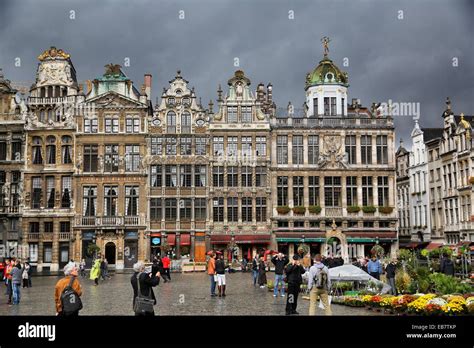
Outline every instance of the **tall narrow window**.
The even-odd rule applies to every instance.
[[[5,199],[8,197],[5,197],[4,191],[4,187],[2,186],[6,185],[6,172],[4,171],[0,171],[0,205],[1,207],[5,206]]]
[[[347,163],[350,164],[356,164],[356,136],[354,135],[347,135],[345,138],[345,152],[347,155]]]
[[[214,166],[213,169],[213,186],[216,187],[223,187],[224,185],[224,167],[220,166]]]
[[[97,172],[98,166],[98,145],[84,145],[84,151],[83,155],[84,161],[83,159],[84,172]]]
[[[354,206],[358,205],[357,192],[357,177],[355,176],[349,176],[347,177],[346,178],[346,194],[347,206]]]
[[[380,176],[377,178],[378,188],[378,205],[381,206],[385,206],[383,207],[389,206],[389,194],[388,177],[386,176]]]
[[[207,218],[207,199],[205,198],[195,198],[194,203],[194,219],[197,220],[204,220],[204,222]]]
[[[22,157],[22,142],[20,141],[13,141],[11,145],[11,159],[14,160],[20,160]]]
[[[151,198],[150,201],[150,218],[151,220],[160,221],[162,220],[162,199],[160,198]]]
[[[318,116],[319,115],[318,108],[318,98],[313,98],[313,114],[314,116]]]
[[[341,207],[341,177],[324,177],[324,182],[325,205],[327,207]]]
[[[162,185],[162,166],[160,165],[153,165],[151,166],[151,170],[150,181],[151,179],[150,185],[153,187],[161,187]]]
[[[166,155],[173,155],[173,156],[177,155],[177,139],[174,137],[170,137],[166,138]]]
[[[152,137],[151,140],[151,155],[162,155],[163,151],[163,145],[162,147],[163,141],[164,140],[160,137]]]
[[[180,140],[181,155],[191,155],[192,153],[192,138],[190,137],[186,137],[182,136]]]
[[[109,145],[105,145],[104,167],[104,171],[107,172],[118,172],[119,160],[118,147],[119,146],[115,144],[111,144]]]
[[[55,164],[56,162],[56,138],[53,136],[48,136],[47,139],[46,153],[47,157],[47,164]]]
[[[97,211],[97,187],[95,186],[84,186],[83,189],[83,212],[84,216],[95,216]]]
[[[165,201],[165,220],[168,221],[176,221],[177,217],[177,200],[174,198],[166,198]]]
[[[241,174],[242,180],[241,185],[244,187],[251,187],[252,185],[252,167],[248,166],[245,166],[241,167]]]
[[[125,154],[126,170],[128,172],[134,172],[138,171],[140,166],[140,162],[139,145],[126,145],[125,148],[126,156]]]
[[[304,185],[303,176],[294,176],[293,179],[293,205],[296,206],[303,206],[304,204]]]
[[[362,164],[372,164],[372,137],[369,135],[362,135],[361,138],[361,160]]]
[[[192,206],[192,202],[190,198],[183,198],[179,200],[180,212],[180,221],[190,221],[191,219]]]
[[[345,98],[341,98],[341,115],[344,116],[345,116]]]
[[[196,137],[195,140],[195,154],[198,155],[205,156],[206,154],[206,142],[207,144],[206,138],[200,137]]]
[[[5,141],[1,141],[3,142],[0,142],[0,160],[6,160],[7,150],[7,143]]]
[[[195,167],[194,180],[195,178],[194,183],[195,187],[206,187],[206,166],[204,165],[196,165]]]
[[[363,206],[369,206],[373,205],[373,190],[372,177],[363,176],[362,179],[362,202]]]
[[[243,136],[241,139],[242,152],[242,156],[245,158],[250,158],[252,155],[252,137],[247,136]]]
[[[180,165],[180,186],[183,187],[191,187],[192,185],[192,166],[190,165]]]
[[[72,181],[72,177],[70,176],[64,176],[62,177],[61,190],[62,190],[61,195],[61,207],[64,208],[69,208],[71,207],[71,203]]]
[[[166,187],[176,187],[177,185],[177,166],[175,165],[166,165],[165,168],[165,183]]]
[[[377,164],[387,164],[388,162],[388,153],[387,136],[385,135],[380,135],[376,137],[376,142],[377,150],[376,148],[377,156]]]
[[[256,155],[257,157],[261,156],[262,157],[266,156],[266,137],[264,136],[257,136],[256,139]]]
[[[229,136],[227,139],[227,156],[230,157],[235,157],[237,156],[238,146],[238,137]]]
[[[213,155],[216,156],[223,156],[224,150],[224,138],[219,136],[215,136],[214,138],[213,136]]]
[[[33,146],[32,145],[33,160],[33,164],[41,164],[43,163],[42,150],[42,141],[40,137],[33,137],[33,142],[32,140]]]
[[[227,198],[227,218],[228,222],[237,222],[238,220],[238,198],[236,197],[231,197]]]
[[[280,135],[278,136],[277,137],[277,163],[280,164],[288,164],[288,137],[285,135]]]
[[[238,167],[234,166],[228,166],[227,169],[227,186],[230,187],[237,187],[238,185]]]
[[[63,136],[61,139],[62,147],[62,151],[61,155],[63,164],[68,164],[72,163],[72,138],[69,136]]]
[[[312,135],[308,136],[308,164],[316,164],[318,163],[319,151],[319,136],[315,135]]]
[[[46,195],[47,208],[54,208],[55,204],[55,178],[52,176],[47,176],[46,179],[46,186],[47,190]]]
[[[320,204],[319,195],[319,177],[317,176],[311,176],[309,177],[308,177],[309,205],[312,206],[318,205]]]
[[[265,222],[267,219],[267,201],[266,197],[256,197],[256,221],[259,222]]]
[[[167,132],[170,133],[176,133],[176,113],[172,111],[169,111],[167,114]]]
[[[267,184],[267,168],[264,166],[257,166],[256,168],[255,166],[256,176],[256,187],[265,187]]]
[[[42,181],[41,177],[33,177],[32,180],[32,205],[32,209],[39,209],[41,204],[42,190]]]
[[[237,106],[228,106],[227,109],[227,115],[228,123],[236,123],[238,122],[237,113]]]
[[[252,222],[252,198],[248,197],[243,197],[242,200],[242,221],[245,222]]]
[[[214,198],[213,199],[213,221],[218,222],[223,222],[224,220],[224,198],[222,197]]]
[[[277,179],[277,205],[280,206],[287,206],[288,204],[288,177],[286,176],[278,176]]]
[[[118,188],[117,186],[104,186],[104,212],[105,216],[117,216]]]
[[[126,216],[138,216],[138,204],[139,186],[125,186],[125,212]]]
[[[331,97],[331,115],[337,115],[336,108],[336,97]]]
[[[303,136],[301,135],[293,135],[292,146],[292,154],[293,164],[303,164]]]
[[[251,123],[252,121],[252,107],[250,106],[243,106],[241,107],[242,115],[242,122],[245,123]]]
[[[181,116],[181,133],[191,133],[191,115],[188,111],[184,111]]]

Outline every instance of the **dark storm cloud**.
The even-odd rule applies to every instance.
[[[455,113],[474,114],[474,59],[472,14],[474,9],[471,1],[298,1],[268,0],[238,1],[227,0],[173,1],[32,1],[0,1],[0,66],[11,81],[33,81],[37,62],[36,57],[51,44],[70,52],[80,80],[92,79],[102,74],[104,65],[110,62],[122,64],[127,56],[132,64],[124,70],[140,87],[144,73],[153,73],[154,96],[158,96],[179,67],[205,104],[215,98],[218,83],[224,86],[234,71],[234,58],[239,58],[241,67],[251,79],[254,87],[260,82],[273,84],[275,101],[279,107],[285,107],[290,100],[298,108],[304,101],[304,77],[322,58],[320,38],[325,35],[331,37],[330,56],[341,68],[349,73],[349,98],[360,98],[367,107],[375,101],[421,102],[421,125],[425,127],[440,127],[445,97],[450,95]],[[397,137],[402,136],[408,140],[413,124],[412,118],[396,118]],[[452,57],[459,57],[459,68],[452,67]],[[16,57],[21,58],[21,67],[14,67]],[[343,58],[349,58],[349,67],[343,67]],[[399,9],[403,11],[404,20],[397,19]],[[182,21],[178,17],[182,9],[186,17]],[[69,19],[71,10],[75,12],[76,20]],[[294,20],[288,19],[289,11],[294,11]]]

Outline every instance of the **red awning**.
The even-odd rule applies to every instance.
[[[180,237],[180,245],[183,246],[187,245],[191,245],[191,239],[190,234],[181,234]]]
[[[155,233],[150,233],[150,236],[153,237],[161,237],[161,233],[159,232],[153,232]]]
[[[168,234],[167,237],[167,241],[170,246],[174,246],[176,244],[175,240],[176,238],[175,234]]]
[[[430,244],[429,244],[424,248],[427,250],[432,250],[440,248],[442,245],[443,247],[443,243],[440,243],[430,242]]]
[[[234,235],[234,241],[238,244],[270,244],[270,235],[266,234],[253,234],[251,235]],[[210,240],[211,244],[228,244],[232,239],[231,235],[212,235]]]

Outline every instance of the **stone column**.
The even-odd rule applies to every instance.
[[[39,233],[38,252],[38,253],[37,271],[42,273],[43,267],[43,254],[44,250],[43,245],[43,241],[44,225],[42,221],[39,221]]]
[[[50,271],[55,272],[59,270],[59,236],[60,222],[58,221],[53,221],[53,230],[52,251],[52,260],[50,268]]]
[[[357,165],[361,165],[361,139],[360,135],[356,135],[356,163]]]
[[[190,240],[191,238],[190,244],[191,242],[190,249],[190,257],[193,261],[195,258],[195,233],[196,232],[192,231],[190,233]]]
[[[288,166],[292,166],[293,165],[292,156],[292,134],[288,134]]]

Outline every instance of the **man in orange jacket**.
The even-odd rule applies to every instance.
[[[207,268],[207,272],[210,277],[211,285],[211,296],[214,297],[216,296],[215,290],[216,286],[215,276],[216,272],[215,267],[215,260],[216,254],[214,253],[212,253],[208,262]]]

